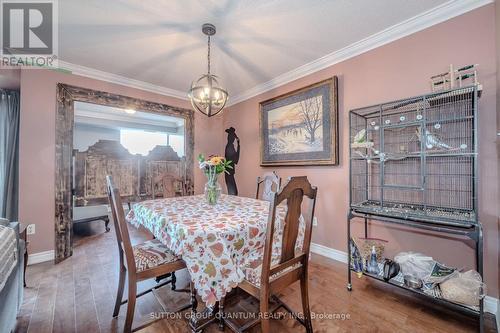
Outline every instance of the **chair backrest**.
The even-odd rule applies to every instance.
[[[183,187],[183,195],[185,196],[194,195],[194,187],[192,181],[188,178],[184,178],[182,183]]]
[[[127,263],[127,270],[131,273],[135,273],[136,269],[134,255],[128,230],[128,226],[125,217],[122,200],[118,189],[114,187],[112,176],[108,175],[106,176],[107,186],[108,198],[111,209],[119,251],[121,264]]]
[[[176,196],[177,192],[179,192],[178,186],[181,181],[174,176],[172,175],[166,174],[162,176],[163,193],[163,197],[166,198],[172,198]]]
[[[264,252],[262,275],[262,282],[269,281],[269,276],[275,272],[290,266],[295,263],[301,262],[303,265],[307,265],[309,254],[311,239],[311,235],[317,191],[317,188],[312,186],[304,175],[300,177],[291,177],[279,193],[274,193],[271,201],[267,227],[266,242]],[[279,263],[271,270],[271,263],[277,206],[284,201],[286,201],[287,211],[283,222],[284,224],[282,235],[281,250],[281,257]],[[295,245],[298,237],[301,217],[303,216],[305,226],[304,237],[302,247],[302,253],[295,253]],[[307,206],[307,211],[302,215],[302,210],[303,206]],[[304,197],[308,198],[310,201],[303,205]]]
[[[281,179],[275,171],[271,172],[267,172],[261,177],[257,177],[257,186],[255,198],[267,201],[271,201],[274,192],[279,192],[281,185]],[[261,187],[262,189],[262,193],[259,197]]]

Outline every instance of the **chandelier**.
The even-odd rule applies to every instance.
[[[209,117],[213,116],[222,111],[226,104],[228,99],[228,92],[220,86],[217,77],[210,72],[210,37],[216,34],[216,29],[214,25],[207,23],[202,25],[202,31],[208,38],[208,54],[207,52],[208,67],[207,74],[202,75],[199,79],[193,81],[190,89],[188,93],[189,98],[194,109],[199,111]]]

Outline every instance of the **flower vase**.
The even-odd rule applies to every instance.
[[[213,177],[215,178],[210,180],[205,184],[204,192],[205,198],[208,204],[213,206],[216,205],[219,199],[221,192],[221,188],[217,180],[217,177]]]

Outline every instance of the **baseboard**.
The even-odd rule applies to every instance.
[[[28,260],[28,265],[31,265],[43,262],[54,260],[55,256],[55,252],[54,250],[51,250],[47,251],[41,252],[30,254],[29,253]]]
[[[338,250],[314,243],[311,243],[311,252],[343,263],[347,263],[347,253],[343,251]],[[500,308],[499,305],[499,299],[490,296],[486,296],[484,301],[484,305],[485,311],[496,315],[497,323],[497,327],[500,328],[499,321],[500,314],[499,313]]]
[[[494,314],[496,317],[497,330],[500,329],[500,314],[499,299],[490,296],[486,296],[484,300],[484,311],[487,312]]]
[[[347,253],[342,251],[327,247],[319,244],[313,243],[311,243],[311,252],[340,262],[347,263]]]

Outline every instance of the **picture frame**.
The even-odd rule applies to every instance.
[[[302,166],[325,165],[339,165],[338,120],[338,79],[336,75],[331,78],[273,98],[260,103],[260,116],[259,114],[261,166]]]

